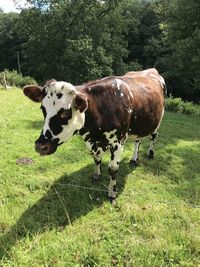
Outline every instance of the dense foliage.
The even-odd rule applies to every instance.
[[[22,73],[33,77],[40,82],[53,78],[66,80],[76,84],[108,75],[124,73],[128,70],[137,70],[150,67],[156,67],[166,79],[168,87],[168,92],[175,96],[181,97],[188,100],[200,101],[200,15],[200,2],[196,0],[189,1],[185,0],[171,0],[167,1],[155,0],[109,0],[104,1],[94,0],[27,0],[27,8],[22,10],[20,14],[5,14],[0,11],[0,72],[5,68],[11,69],[17,69],[17,53],[19,54],[20,66]],[[20,1],[15,0],[16,5],[20,5]]]
[[[0,72],[0,84],[4,85],[4,77],[6,77],[6,80],[7,86],[17,87],[21,88],[28,84],[37,84],[35,80],[32,77],[28,76],[24,76],[20,73],[16,73],[18,72],[14,70],[12,71],[4,70],[4,72]]]
[[[166,97],[165,104],[165,110],[175,112],[181,113],[189,115],[195,115],[199,116],[200,114],[200,105],[196,105],[192,102],[186,101],[184,101],[180,98],[174,98],[171,96],[167,98]]]

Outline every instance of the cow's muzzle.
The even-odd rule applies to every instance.
[[[42,156],[53,154],[57,149],[58,144],[56,143],[58,142],[43,142],[45,143],[41,142],[38,138],[38,140],[36,140],[35,144],[35,148],[36,152],[37,152]]]

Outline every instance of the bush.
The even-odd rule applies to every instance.
[[[198,105],[196,105],[191,102],[185,102],[180,98],[174,98],[170,96],[171,97],[166,98],[165,103],[166,110],[174,112],[182,113],[190,115],[200,115],[200,106]]]
[[[5,73],[7,85],[10,86],[22,87],[29,84],[37,84],[37,83],[32,77],[28,76],[23,76],[22,74],[18,74],[17,71],[14,70],[12,71],[5,70],[4,73]],[[0,84],[4,85],[3,84],[3,72],[0,72]]]

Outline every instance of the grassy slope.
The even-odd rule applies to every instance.
[[[161,127],[153,161],[147,160],[145,156],[148,145],[148,139],[144,140],[141,150],[140,163],[136,170],[132,170],[127,164],[132,153],[132,141],[127,141],[120,168],[118,179],[118,188],[119,192],[117,207],[112,208],[106,198],[106,193],[70,187],[67,183],[92,187],[105,190],[104,184],[108,184],[107,166],[109,159],[109,155],[105,154],[103,170],[104,174],[102,183],[92,184],[90,176],[93,170],[93,162],[85,147],[83,141],[76,137],[58,149],[57,153],[48,157],[39,157],[34,151],[33,145],[41,130],[42,118],[39,105],[32,103],[23,97],[21,90],[13,90],[6,92],[0,90],[0,234],[0,265],[5,266],[149,266],[198,266],[200,262],[200,119],[179,114],[167,113]],[[16,165],[16,160],[22,157],[31,157],[35,163],[31,165]]]

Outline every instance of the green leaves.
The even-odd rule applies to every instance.
[[[68,80],[74,83],[80,83],[89,80],[112,74],[115,69],[115,62],[122,62],[119,64],[123,65],[123,59],[127,54],[126,46],[122,36],[123,26],[123,22],[120,16],[120,8],[119,1],[64,1],[54,4],[49,0],[47,9],[42,8],[30,9],[22,12],[20,18],[20,33],[26,36],[26,40],[23,46],[27,48],[22,50],[26,59],[23,71],[25,71],[41,80],[45,80],[51,77],[58,79]],[[38,5],[43,3],[43,1],[36,1]]]
[[[159,0],[108,0],[104,1],[94,0],[26,0],[28,9],[22,10],[21,14],[5,14],[0,11],[0,71],[6,68],[11,70],[17,68],[17,51],[19,51],[21,63],[21,70],[23,74],[32,76],[40,82],[53,78],[60,80],[66,80],[76,84],[113,74],[120,75],[130,70],[137,70],[152,67],[156,67],[167,81],[168,92],[176,96],[191,100],[200,101],[200,95],[200,18],[200,1],[174,0],[165,1]],[[16,4],[20,5],[20,1],[15,0]]]
[[[171,67],[168,71],[168,78],[172,80],[173,79],[172,83],[175,88],[175,92],[174,92],[176,96],[181,96],[187,99],[192,99],[196,101],[200,98],[199,76],[200,70],[200,49],[199,45],[200,39],[200,21],[199,17],[200,7],[200,3],[196,1],[176,0],[177,1],[172,0],[167,3],[163,4],[163,11],[165,15],[165,28],[164,32],[167,38],[167,42],[170,49],[170,54],[166,55],[169,59]],[[166,68],[170,65],[166,65],[165,68]]]

